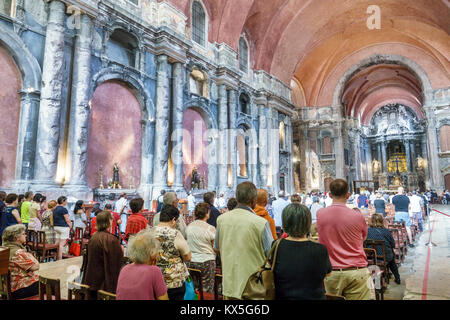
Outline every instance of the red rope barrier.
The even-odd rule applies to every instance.
[[[439,211],[435,209],[432,209],[432,210],[437,212],[448,217],[450,217],[450,215],[447,214]]]

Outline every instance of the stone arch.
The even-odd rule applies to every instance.
[[[371,66],[381,64],[392,64],[401,65],[407,68],[419,81],[421,85],[424,98],[423,106],[427,105],[432,102],[433,94],[433,90],[429,78],[424,70],[415,62],[403,56],[395,55],[375,55],[363,60],[349,68],[341,77],[334,91],[332,106],[337,109],[342,106],[341,99],[346,85],[349,80],[360,71]],[[339,117],[343,115],[343,110],[340,110]]]
[[[101,70],[94,75],[92,79],[92,89],[90,93],[91,99],[97,87],[106,82],[111,81],[118,81],[127,86],[127,87],[133,94],[137,100],[141,108],[142,115],[140,123],[142,127],[141,154],[141,172],[139,190],[141,190],[143,194],[147,194],[149,191],[147,190],[153,179],[153,171],[152,166],[144,165],[149,162],[152,163],[154,154],[154,146],[153,141],[154,137],[156,112],[154,104],[148,91],[137,75],[127,69],[116,67],[109,67]]]
[[[38,113],[40,100],[41,78],[42,71],[37,60],[28,49],[26,45],[22,40],[12,29],[0,24],[0,46],[4,47],[15,63],[21,75],[22,87],[19,93],[22,95],[20,106],[19,128],[15,164],[15,179],[12,184],[12,188],[19,191],[28,190],[28,184],[26,181],[33,179],[36,148],[36,140],[38,121]]]
[[[193,96],[189,100],[185,101],[183,108],[183,125],[185,122],[185,115],[187,110],[192,110],[198,113],[206,124],[206,131],[208,144],[205,151],[204,157],[207,156],[207,159],[202,159],[207,162],[207,189],[212,190],[216,189],[217,173],[217,149],[218,125],[215,116],[205,99],[201,97]],[[183,172],[186,170],[183,167]],[[185,183],[186,179],[182,182]]]
[[[91,97],[98,86],[104,82],[112,80],[118,80],[123,82],[128,85],[135,95],[139,102],[142,108],[143,114],[143,121],[148,121],[153,122],[155,118],[155,114],[156,112],[154,104],[148,91],[138,75],[132,72],[127,69],[116,67],[109,67],[101,70],[94,75],[92,79],[92,89],[90,93]]]

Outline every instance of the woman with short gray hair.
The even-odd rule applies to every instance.
[[[128,256],[133,263],[125,266],[120,273],[117,286],[116,297],[117,300],[168,300],[167,287],[160,268],[156,266],[160,244],[153,230],[149,229],[143,229],[130,240],[128,248]]]
[[[308,208],[302,204],[294,203],[285,207],[282,213],[282,222],[283,230],[287,233],[288,237],[282,240],[279,245],[274,270],[274,276],[276,292],[276,299],[285,300],[325,300],[325,292],[323,286],[323,281],[326,276],[331,273],[332,268],[327,249],[324,245],[312,241],[307,237],[311,227],[311,214]]]
[[[38,295],[38,290],[39,279],[35,271],[39,270],[39,263],[34,256],[26,251],[24,244],[26,241],[26,227],[22,224],[17,224],[8,227],[4,230],[2,236],[3,246],[10,248],[9,261],[9,266],[11,285],[12,299],[21,299]]]

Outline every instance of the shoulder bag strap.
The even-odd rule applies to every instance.
[[[269,253],[266,258],[266,260],[262,268],[265,269],[269,269],[273,270],[276,260],[277,252],[279,244],[280,243],[282,239],[278,239],[272,247]],[[270,263],[270,259],[272,256],[272,255],[274,256],[273,261],[274,262]]]

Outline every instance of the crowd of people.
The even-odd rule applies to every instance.
[[[201,270],[203,291],[213,293],[216,269],[219,264],[222,272],[222,293],[225,300],[241,299],[246,284],[251,274],[263,265],[273,245],[277,242],[278,248],[274,268],[274,276],[277,299],[325,299],[325,293],[357,300],[375,299],[375,291],[369,284],[371,277],[363,245],[365,239],[385,241],[387,262],[397,284],[401,283],[394,253],[395,242],[385,222],[387,202],[395,206],[395,221],[405,222],[411,247],[411,224],[417,222],[419,230],[423,231],[423,216],[428,214],[429,203],[434,201],[432,194],[413,192],[407,195],[401,187],[396,194],[372,193],[350,194],[348,182],[337,178],[330,183],[330,192],[287,195],[282,190],[275,198],[266,190],[257,188],[250,182],[239,183],[234,197],[227,200],[223,193],[218,196],[213,192],[206,192],[199,204],[192,193],[188,195],[186,217],[180,211],[177,193],[162,191],[158,200],[157,211],[151,223],[144,215],[144,200],[140,198],[128,199],[125,193],[114,203],[108,203],[102,208],[98,205],[94,206],[91,216],[87,217],[81,200],[77,201],[71,213],[67,208],[67,197],[63,196],[48,202],[43,194],[28,192],[22,196],[0,192],[1,225],[0,232],[3,245],[10,248],[10,265],[13,297],[20,298],[36,294],[38,279],[35,272],[39,269],[39,263],[25,248],[26,230],[45,231],[47,242],[59,244],[58,259],[62,259],[72,228],[86,229],[90,218],[90,239],[88,243],[83,282],[89,286],[89,299],[96,299],[98,289],[115,293],[118,300],[184,300],[189,268]],[[372,205],[376,210],[366,223],[367,209]],[[186,224],[187,217],[193,217],[194,221]]]

